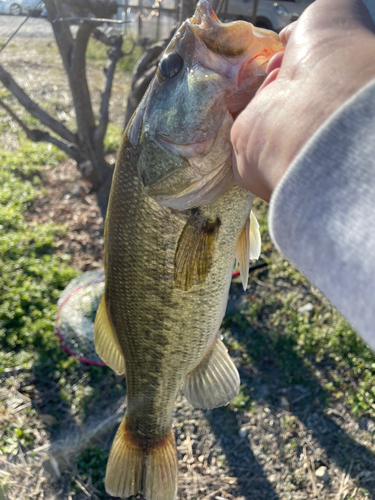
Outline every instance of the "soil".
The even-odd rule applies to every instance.
[[[66,229],[65,235],[57,242],[56,247],[60,252],[71,255],[72,261],[72,266],[84,272],[103,267],[103,221],[97,203],[95,194],[90,191],[90,186],[83,181],[73,160],[67,160],[51,170],[47,169],[41,173],[44,192],[33,205],[30,210],[29,220],[39,223],[45,223],[53,221]],[[114,163],[114,158],[108,158],[110,162]]]

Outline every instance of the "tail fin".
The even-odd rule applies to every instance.
[[[135,442],[127,429],[124,418],[116,434],[110,454],[106,470],[105,483],[106,490],[109,495],[116,497],[127,498],[140,492],[148,500],[174,500],[177,493],[177,456],[174,435],[172,429],[167,437],[153,448],[145,449]]]

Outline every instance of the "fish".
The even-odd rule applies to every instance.
[[[237,369],[220,337],[219,328],[225,313],[233,266],[237,259],[245,289],[248,281],[249,258],[258,258],[260,251],[259,226],[252,211],[253,194],[236,186],[233,179],[230,131],[235,118],[248,104],[264,80],[267,62],[275,53],[284,49],[276,33],[256,28],[245,21],[221,23],[206,0],[200,0],[193,16],[181,25],[160,60],[156,74],[126,129],[116,163],[105,225],[105,289],[95,318],[94,339],[97,352],[106,364],[126,379],[127,405],[125,416],[116,433],[106,468],[105,487],[109,495],[124,498],[140,493],[148,500],[174,500],[177,493],[178,462],[172,423],[174,402],[180,390],[195,408],[209,409],[228,404],[238,392],[240,381]]]

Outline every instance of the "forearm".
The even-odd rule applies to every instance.
[[[375,349],[375,80],[341,108],[318,130],[295,159],[272,195],[270,209],[270,232],[280,251],[304,273],[327,297],[350,322],[370,345]]]

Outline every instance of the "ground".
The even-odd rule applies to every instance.
[[[233,280],[228,308],[221,332],[241,375],[241,392],[229,406],[210,411],[194,410],[180,394],[175,407],[174,424],[179,460],[179,500],[313,500],[375,500],[375,357],[322,295],[275,250],[267,231],[267,206],[257,199],[254,210],[260,222],[263,242],[261,260],[265,266],[251,270],[248,290],[244,293],[238,279]],[[1,202],[7,212],[0,212],[0,288],[3,292],[0,303],[0,499],[106,499],[102,481],[110,445],[126,404],[124,382],[105,367],[89,367],[68,356],[61,348],[53,329],[57,299],[62,290],[77,273],[102,267],[102,223],[94,196],[76,171],[74,163],[47,146],[31,147],[4,113],[0,113],[2,158],[5,179],[0,186]],[[53,41],[23,38],[14,40],[2,54],[2,62],[37,100],[72,127],[74,117],[67,85]],[[121,70],[117,74],[111,108],[113,124],[107,143],[108,154],[113,155],[119,144],[131,74]],[[97,104],[102,83],[103,52],[92,44],[88,66],[93,100]],[[1,97],[15,105],[8,93],[0,88]],[[15,196],[5,196],[8,183]],[[24,285],[30,276],[31,283],[27,290]],[[20,275],[22,283],[14,281]]]

